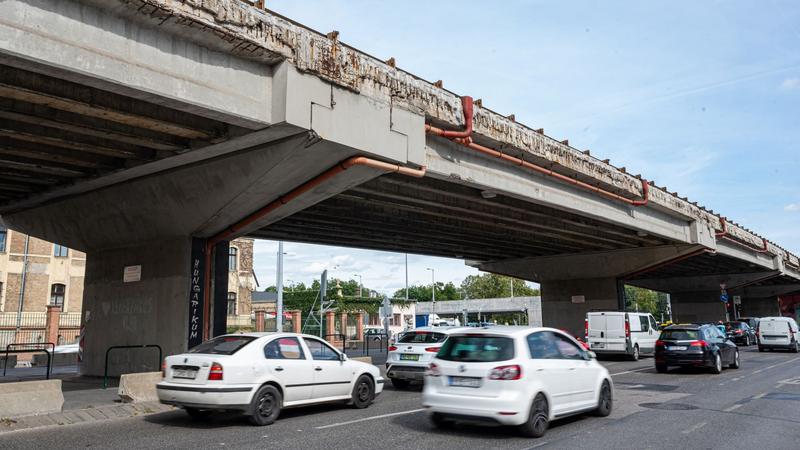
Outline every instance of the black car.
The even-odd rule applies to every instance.
[[[754,343],[757,343],[755,332],[746,322],[735,321],[737,322],[725,322],[725,326],[727,338],[738,344],[742,344],[745,346],[749,346]]]
[[[656,343],[655,360],[656,370],[660,373],[666,372],[670,366],[706,367],[716,374],[721,373],[724,365],[737,370],[740,366],[739,350],[735,343],[725,337],[716,325],[672,325],[662,331]]]

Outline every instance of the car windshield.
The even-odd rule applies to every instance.
[[[255,337],[247,336],[222,336],[202,343],[188,351],[189,353],[212,354],[232,355],[252,341],[255,340]]]
[[[505,337],[481,336],[453,336],[447,340],[438,353],[437,358],[450,361],[467,362],[494,362],[508,360],[514,358],[514,344],[513,339]]]
[[[676,329],[674,330],[665,330],[661,332],[660,339],[663,340],[698,340],[698,330]]]
[[[409,332],[401,336],[398,341],[400,343],[412,343],[431,344],[443,342],[447,337],[446,334],[433,332],[418,331],[416,332]]]

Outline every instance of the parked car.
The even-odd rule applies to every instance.
[[[760,319],[757,330],[758,344],[758,349],[762,352],[766,350],[783,349],[796,353],[800,350],[800,345],[797,337],[798,329],[798,325],[794,319],[789,317],[765,317]]]
[[[444,344],[426,373],[422,404],[432,412],[431,419],[436,426],[447,426],[458,420],[480,421],[517,426],[524,435],[538,437],[544,435],[551,420],[590,411],[602,416],[610,415],[613,398],[613,384],[607,370],[597,362],[592,352],[585,351],[574,338],[556,329],[513,326],[497,326],[478,331],[464,330],[453,332]]]
[[[743,344],[745,347],[757,342],[754,330],[745,322],[734,321],[736,322],[726,322],[725,324],[726,334],[727,338],[738,344]]]
[[[351,360],[318,337],[293,333],[246,333],[231,335],[224,335],[205,342],[182,354],[167,357],[162,365],[164,380],[157,384],[157,394],[161,403],[182,407],[190,416],[200,417],[212,410],[231,410],[244,412],[255,425],[269,425],[277,419],[282,409],[317,403],[346,401],[357,408],[367,408],[382,390],[384,380],[375,366]]]
[[[386,331],[383,327],[377,326],[364,326],[364,339],[369,339],[373,341],[387,340],[388,342]]]
[[[758,324],[760,320],[760,318],[752,317],[740,317],[737,321],[743,322],[747,323],[750,328],[754,330],[758,329]]]
[[[641,354],[645,353],[652,354],[655,349],[655,343],[658,336],[658,330],[655,319],[650,313],[621,312],[611,311],[609,312],[589,312],[586,317],[585,324],[585,331],[586,341],[594,352],[599,355],[610,354],[617,354],[626,355],[633,360],[638,360]]]
[[[389,346],[386,365],[386,374],[395,388],[402,389],[406,388],[413,382],[423,382],[424,372],[442,345],[453,331],[463,329],[462,327],[448,327],[436,326],[434,327],[422,327],[407,331],[401,335],[396,342]]]
[[[699,325],[690,324],[688,325],[673,325],[662,331],[656,344],[655,367],[659,373],[665,373],[670,366],[706,367],[716,374],[721,373],[724,365],[737,370],[740,366],[739,348],[721,332],[716,325],[710,324]]]

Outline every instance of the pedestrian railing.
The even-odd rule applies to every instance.
[[[112,350],[121,349],[133,349],[152,348],[156,348],[158,351],[158,358],[157,362],[156,367],[160,366],[162,360],[163,354],[162,348],[156,344],[146,344],[142,345],[135,345],[113,346],[109,347],[106,352],[105,357],[104,370],[103,389],[106,389],[108,384],[108,369],[109,355]]]
[[[43,352],[47,355],[46,378],[49,380],[52,369],[52,355],[54,354],[55,344],[48,342],[34,342],[26,343],[12,343],[7,345],[5,351],[5,355],[3,371],[3,375],[5,378],[7,371],[7,367],[9,358],[9,354]],[[25,346],[32,347],[34,348],[11,350],[15,347],[23,347]],[[45,346],[50,346],[51,350],[47,350]]]

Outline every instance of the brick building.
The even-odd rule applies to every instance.
[[[252,308],[252,292],[256,290],[257,285],[253,270],[253,239],[247,238],[240,238],[230,242],[229,252],[228,301],[228,325],[234,325],[244,322],[250,323]]]

